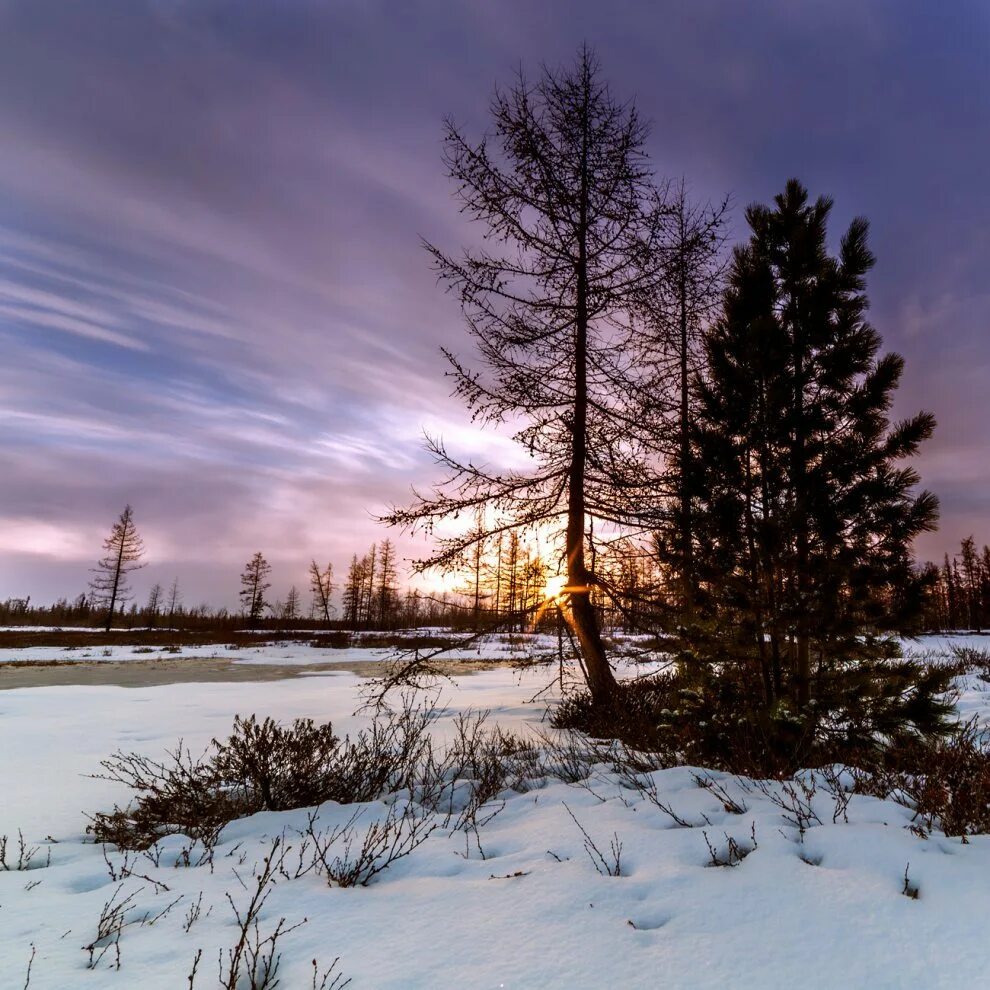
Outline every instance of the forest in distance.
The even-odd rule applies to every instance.
[[[496,540],[492,554],[482,544],[453,590],[432,592],[403,588],[402,567],[388,538],[359,556],[354,554],[339,583],[332,564],[310,563],[308,589],[291,585],[283,596],[271,592],[266,559],[260,552],[247,562],[239,583],[240,610],[185,602],[178,577],[167,586],[155,583],[140,600],[126,582],[121,588],[111,617],[108,600],[92,589],[39,606],[28,597],[0,600],[0,625],[104,628],[109,620],[114,628],[172,629],[225,632],[243,627],[276,633],[288,629],[375,631],[437,627],[461,630],[522,631],[532,626],[547,598],[547,587],[555,571],[524,538],[515,532]],[[926,563],[927,593],[914,631],[921,634],[951,631],[990,632],[990,546],[979,550],[970,536],[951,557],[947,553],[942,564]],[[606,596],[592,591],[605,628],[662,634],[665,627],[647,603],[667,600],[670,578],[656,557],[618,543],[599,551],[598,567],[608,574],[608,582],[634,603],[628,610],[609,609]],[[539,619],[543,626],[551,625],[552,613]]]

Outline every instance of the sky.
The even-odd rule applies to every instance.
[[[743,207],[772,197],[791,175],[835,199],[834,234],[855,215],[868,216],[877,263],[869,283],[872,323],[908,363],[894,414],[932,410],[940,425],[917,462],[925,484],[942,498],[942,528],[919,541],[919,555],[936,559],[968,533],[990,543],[990,336],[990,185],[985,176],[990,154],[990,6],[975,2],[656,2],[525,0],[431,2],[200,0],[0,0],[0,597],[31,595],[37,602],[80,593],[112,522],[129,501],[149,552],[136,589],[177,576],[189,602],[234,603],[242,564],[258,549],[274,564],[275,594],[304,579],[309,558],[333,561],[337,570],[386,533],[374,517],[440,477],[420,443],[424,428],[444,434],[450,447],[498,463],[513,456],[506,439],[476,430],[450,394],[439,346],[470,353],[456,303],[437,286],[420,238],[454,250],[478,237],[460,217],[441,160],[441,122],[448,113],[473,136],[483,133],[491,90],[516,70],[570,62],[582,41],[595,47],[616,95],[633,98],[652,126],[648,149],[659,176],[684,177],[698,199],[732,197],[732,238],[744,237]],[[403,555],[423,555],[424,545],[401,538]]]

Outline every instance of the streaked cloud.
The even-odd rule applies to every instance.
[[[836,199],[836,221],[867,213],[879,262],[871,284],[875,324],[909,362],[898,410],[934,409],[942,426],[920,465],[945,504],[943,532],[921,544],[932,556],[970,530],[986,542],[990,484],[982,435],[990,411],[985,260],[990,253],[990,189],[983,176],[990,145],[986,42],[990,18],[985,5],[865,4],[596,3],[288,3],[162,0],[11,0],[0,7],[0,592],[43,597],[77,592],[103,533],[126,500],[132,502],[153,558],[142,581],[184,572],[192,599],[232,600],[239,564],[258,548],[276,559],[278,580],[300,582],[309,556],[345,561],[381,534],[373,515],[438,477],[418,441],[424,430],[443,433],[451,448],[494,463],[518,464],[523,457],[502,437],[475,429],[450,398],[437,346],[468,349],[454,303],[437,288],[418,237],[455,247],[475,237],[458,214],[440,162],[440,120],[448,112],[479,134],[492,86],[523,63],[568,60],[582,39],[595,43],[618,93],[633,94],[654,125],[651,147],[660,172],[687,176],[698,195],[767,200],[792,173]]]

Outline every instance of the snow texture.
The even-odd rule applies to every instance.
[[[604,771],[590,789],[549,780],[525,793],[505,792],[505,808],[480,831],[480,846],[443,827],[366,887],[338,889],[316,875],[277,880],[261,914],[260,931],[308,920],[280,941],[282,989],[310,988],[315,957],[325,969],[336,958],[352,989],[687,987],[695,988],[958,987],[986,984],[985,920],[990,914],[990,837],[922,839],[910,831],[910,812],[895,803],[853,795],[844,816],[825,786],[811,799],[815,817],[802,834],[770,789],[711,773],[740,807],[731,813],[716,793],[697,784],[707,772],[684,767],[653,773],[657,791],[686,827]],[[228,732],[234,713],[330,719],[341,732],[353,732],[367,720],[356,714],[360,678],[347,672],[268,682],[177,684],[150,688],[56,687],[0,691],[0,833],[12,836],[6,858],[16,860],[16,831],[38,849],[28,871],[0,872],[0,987],[22,988],[33,949],[29,990],[185,987],[197,949],[203,952],[195,987],[217,987],[218,955],[236,943],[237,930],[227,894],[243,909],[254,871],[278,836],[297,849],[308,812],[263,813],[233,823],[224,832],[212,866],[183,866],[183,837],[164,839],[151,859],[131,856],[132,875],[118,880],[122,855],[86,841],[84,813],[126,799],[119,786],[87,777],[116,748],[157,755],[181,738],[195,752]],[[446,690],[442,736],[458,711],[492,709],[501,724],[518,733],[539,726],[544,704],[531,700],[553,671],[500,668],[465,677]],[[124,904],[118,972],[114,946],[89,970],[89,947],[106,904]],[[360,829],[389,810],[381,801],[358,808],[326,804],[319,811],[320,827],[342,825],[361,809]],[[986,683],[961,678],[961,714],[990,714]],[[612,866],[610,843],[621,842],[620,876],[607,875],[586,851],[582,827]],[[266,654],[272,663],[286,660],[277,647]],[[948,639],[927,644],[944,653]],[[197,902],[200,916],[184,929]]]

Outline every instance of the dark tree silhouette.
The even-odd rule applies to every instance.
[[[435,555],[418,567],[457,566],[475,543],[511,529],[537,528],[559,538],[567,569],[567,612],[582,654],[590,691],[599,701],[611,697],[615,684],[590,596],[596,580],[586,556],[587,529],[594,518],[620,525],[639,520],[642,505],[656,496],[648,472],[641,471],[638,449],[654,435],[640,409],[647,368],[638,358],[643,335],[632,315],[643,299],[654,296],[668,215],[643,150],[647,129],[631,104],[617,101],[601,77],[595,56],[585,47],[570,71],[544,70],[533,86],[521,74],[510,90],[496,90],[491,105],[494,133],[472,144],[451,121],[446,125],[445,160],[465,214],[486,227],[485,246],[456,259],[427,244],[440,278],[457,296],[483,368],[471,371],[451,351],[445,351],[456,388],[477,421],[486,424],[512,423],[515,439],[536,462],[533,472],[500,472],[454,457],[439,439],[429,439],[429,448],[450,475],[431,495],[387,516],[390,523],[432,530],[436,522],[486,509],[487,526],[440,540]]]
[[[157,619],[161,611],[164,589],[160,583],[155,583],[150,590],[145,608],[146,613],[149,625],[153,628],[157,623]]]
[[[397,574],[394,544],[387,539],[382,541],[378,549],[377,560],[377,585],[374,591],[374,599],[372,603],[373,615],[382,629],[388,625],[393,618],[392,614],[398,599]]]
[[[251,627],[255,626],[269,604],[265,595],[271,584],[266,580],[272,569],[261,552],[257,552],[247,564],[241,576],[241,590],[239,594],[243,612],[248,619]]]
[[[656,368],[653,403],[666,412],[667,424],[658,437],[665,459],[663,487],[670,501],[659,531],[661,555],[677,576],[679,609],[685,619],[692,613],[695,595],[694,536],[691,495],[693,470],[692,463],[691,428],[696,407],[694,384],[703,367],[702,335],[720,304],[726,264],[724,249],[728,199],[714,205],[691,202],[683,179],[670,196],[670,213],[667,230],[667,278],[658,285],[660,296],[649,300],[647,316],[655,332],[654,352],[649,358]]]
[[[175,577],[169,589],[167,610],[168,620],[171,627],[177,611],[181,608],[182,596],[180,591],[177,577]]]
[[[331,612],[333,608],[331,601],[333,590],[333,567],[329,562],[322,571],[315,559],[311,561],[310,573],[313,613],[326,623],[331,622]]]
[[[351,560],[343,589],[343,614],[346,624],[353,630],[357,629],[363,618],[363,590],[366,584],[367,576],[367,558],[359,559],[355,553]]]
[[[919,578],[910,552],[914,536],[935,526],[938,503],[929,492],[914,493],[919,475],[904,463],[934,431],[934,417],[924,413],[894,424],[887,415],[904,365],[898,354],[879,355],[881,339],[866,318],[865,276],[873,264],[864,219],[853,220],[835,258],[825,247],[831,200],[808,201],[807,191],[793,179],[771,207],[753,206],[746,211],[752,237],[736,250],[722,316],[706,339],[707,373],[699,385],[701,408],[695,438],[697,543],[711,608],[724,645],[734,632],[759,663],[767,702],[790,698],[804,711],[814,696],[820,703],[843,670],[863,669],[885,651],[869,634],[898,627],[907,618],[890,612],[892,591],[906,607],[921,600],[907,592]]]
[[[93,570],[95,575],[90,583],[92,606],[98,609],[107,608],[105,630],[110,631],[115,611],[129,600],[131,596],[127,578],[131,572],[143,566],[139,562],[144,553],[143,542],[136,529],[131,506],[127,505],[113,526],[110,535],[103,543],[105,555]]]
[[[279,619],[286,623],[290,623],[294,622],[299,618],[300,612],[300,598],[298,590],[294,584],[290,588],[285,601],[280,610]]]

